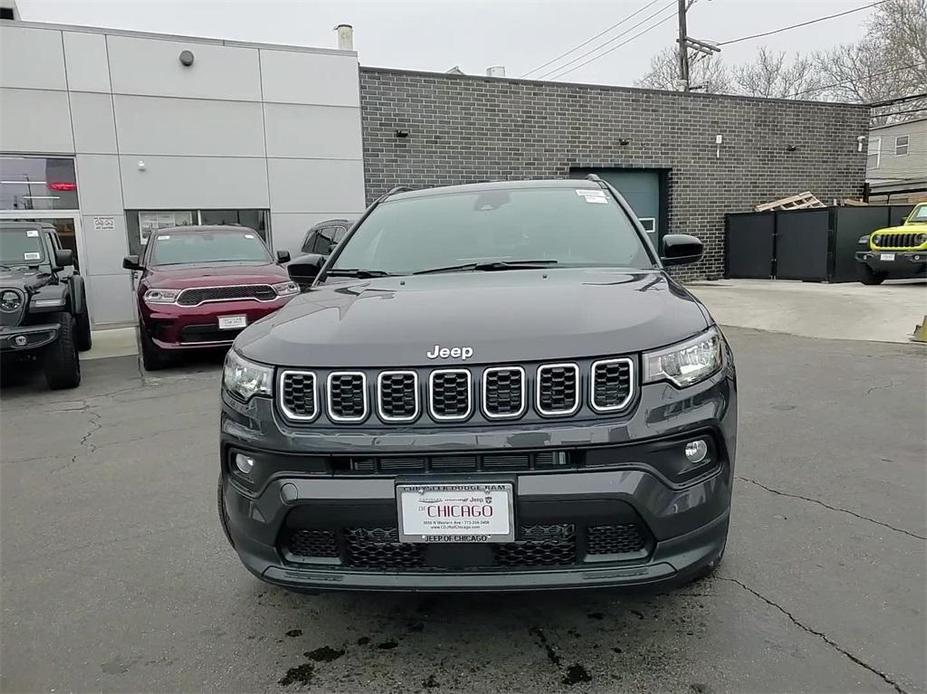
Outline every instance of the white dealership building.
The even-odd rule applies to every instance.
[[[357,54],[353,51],[257,44],[4,20],[0,20],[0,219],[46,220],[57,227],[65,245],[75,250],[80,271],[86,278],[91,319],[95,327],[132,324],[134,316],[130,275],[120,265],[125,254],[137,253],[150,229],[178,224],[240,223],[257,229],[273,248],[297,251],[307,229],[322,219],[357,216],[364,208],[364,180]]]

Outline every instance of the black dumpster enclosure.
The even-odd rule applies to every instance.
[[[848,282],[857,280],[854,255],[860,237],[877,229],[900,224],[914,206],[910,205],[843,207],[837,206],[796,210],[726,214],[725,234],[726,250],[726,278],[779,279],[836,282]]]

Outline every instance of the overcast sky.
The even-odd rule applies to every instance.
[[[355,47],[362,65],[444,71],[457,64],[467,74],[483,74],[488,65],[504,64],[508,77],[517,77],[564,52],[648,4],[648,0],[420,0],[16,0],[23,20],[63,23],[271,43],[335,47],[336,38],[332,28],[340,22],[355,26]],[[690,37],[719,41],[773,29],[868,4],[867,0],[698,0],[688,13]],[[645,72],[651,56],[675,41],[675,17],[624,46],[562,78],[567,81],[630,85]],[[725,48],[722,55],[729,64],[748,60],[762,44],[777,50],[807,52],[858,39],[863,33],[871,8],[844,17]],[[625,23],[564,59],[568,60],[629,29],[673,0],[660,0]],[[623,41],[673,13],[672,6],[610,45]],[[530,76],[541,76],[556,64]]]

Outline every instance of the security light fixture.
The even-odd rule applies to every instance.
[[[179,55],[179,60],[182,65],[186,67],[189,67],[193,65],[195,57],[192,51],[184,49]]]

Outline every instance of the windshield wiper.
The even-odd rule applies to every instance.
[[[340,268],[330,270],[325,273],[325,277],[345,277],[368,278],[385,277],[395,274],[381,270],[353,268]]]
[[[466,263],[458,265],[434,268],[419,271],[412,273],[416,275],[425,274],[432,274],[462,271],[501,271],[513,269],[538,269],[557,264],[558,260],[546,259],[536,260],[502,260]]]

